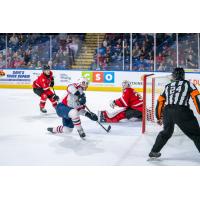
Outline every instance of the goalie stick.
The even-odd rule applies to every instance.
[[[107,128],[102,125],[98,120],[97,122],[107,133],[110,132],[111,128],[110,124]],[[85,107],[88,111],[89,112],[91,113],[90,109],[85,105]]]

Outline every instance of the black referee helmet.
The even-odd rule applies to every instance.
[[[172,73],[172,76],[174,80],[184,80],[185,78],[185,72],[183,68],[175,68]]]

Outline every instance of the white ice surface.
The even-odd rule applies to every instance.
[[[6,89],[0,89],[0,161],[0,165],[29,165],[33,166],[37,165],[54,166],[68,165],[83,166],[107,166],[124,165],[128,166],[145,165],[177,165],[181,166],[190,165],[200,165],[200,155],[197,150],[192,141],[185,136],[176,136],[170,139],[166,145],[162,150],[162,156],[160,161],[151,162],[147,161],[149,152],[155,140],[156,135],[141,135],[141,122],[135,121],[124,121],[117,124],[111,124],[112,128],[110,133],[106,133],[96,122],[91,121],[87,118],[81,117],[83,127],[87,135],[86,141],[82,141],[75,130],[70,134],[52,135],[46,132],[47,127],[61,125],[61,118],[57,117],[54,110],[49,102],[46,107],[49,113],[45,114],[41,114],[39,110],[39,98],[30,90]],[[95,112],[99,110],[109,109],[109,100],[119,97],[121,93],[101,92],[86,92],[87,98],[87,104],[90,109]],[[64,96],[65,91],[57,91],[59,96]]]

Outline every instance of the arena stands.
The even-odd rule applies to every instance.
[[[27,69],[41,69],[44,64],[48,64],[51,65],[52,69],[58,69],[67,70],[71,69],[84,70],[119,70],[130,71],[172,71],[173,68],[179,66],[193,70],[199,70],[199,45],[198,40],[199,34],[189,33],[183,33],[179,34],[173,33],[159,33],[155,34],[147,33],[83,33],[42,34],[38,33],[30,34],[9,33],[11,34],[0,34],[0,68],[9,68],[14,69],[18,68]],[[156,50],[156,55],[154,55],[154,50]]]

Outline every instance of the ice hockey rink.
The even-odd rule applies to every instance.
[[[135,120],[129,121],[125,121],[115,124],[111,124],[112,128],[110,133],[105,132],[96,122],[91,121],[85,117],[81,117],[83,127],[87,135],[85,141],[81,139],[75,130],[70,134],[62,134],[52,135],[47,132],[47,127],[61,125],[61,118],[57,117],[56,113],[48,101],[47,104],[48,114],[41,114],[39,110],[39,98],[31,90],[25,89],[0,89],[0,103],[1,107],[0,118],[1,127],[0,132],[0,165],[3,166],[7,165],[12,166],[90,166],[136,166],[140,165],[177,166],[200,165],[200,157],[198,152],[192,141],[185,136],[173,136],[162,150],[162,156],[159,161],[147,161],[148,155],[155,140],[156,134],[150,135],[141,135],[141,122]],[[113,92],[94,92],[90,91],[86,93],[88,106],[95,114],[99,110],[106,110],[113,111],[109,106],[109,100],[120,97],[121,93]],[[65,95],[65,91],[56,91],[61,98]]]

